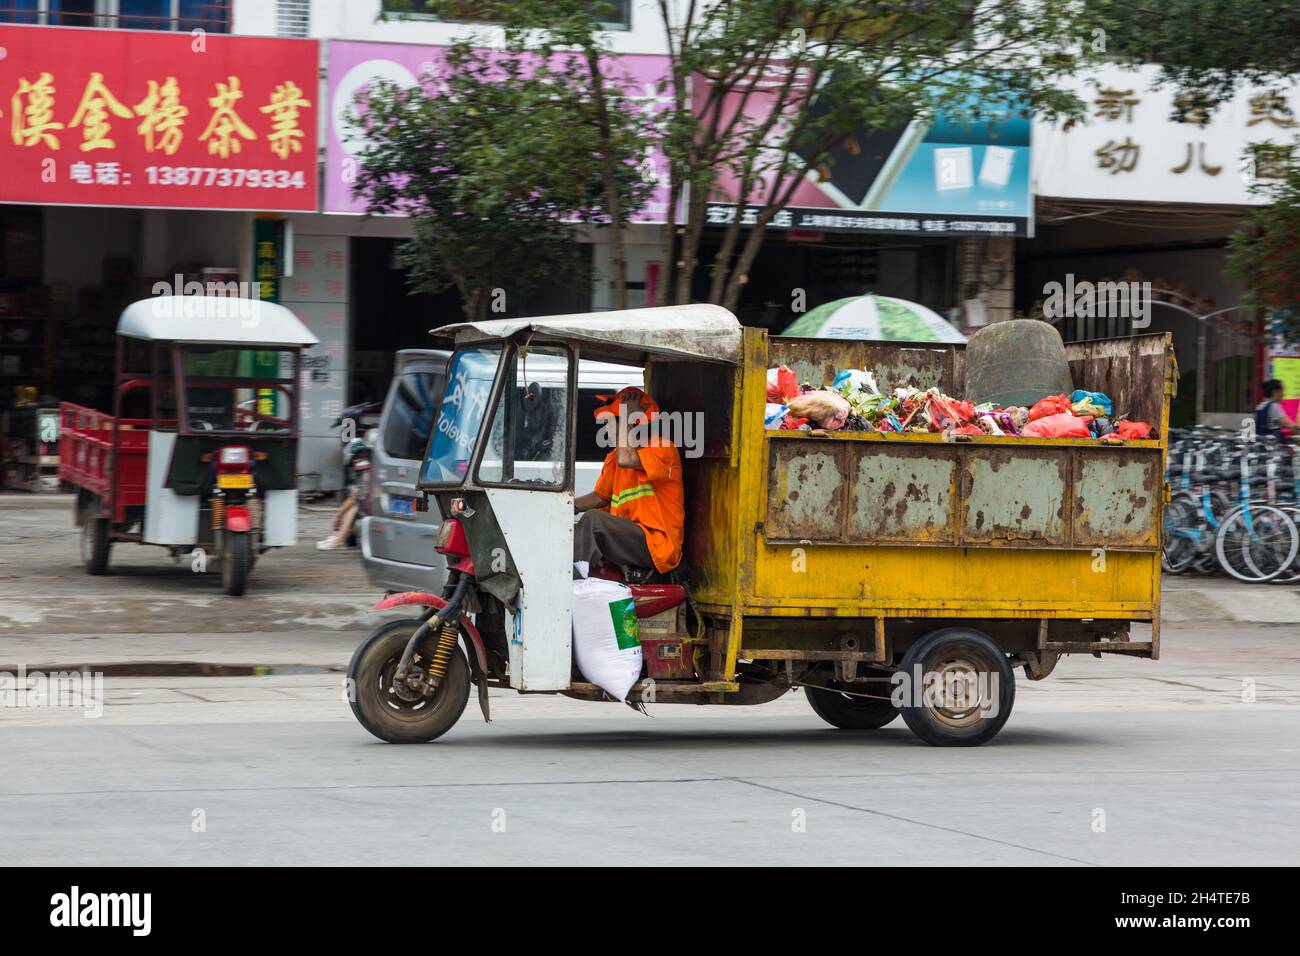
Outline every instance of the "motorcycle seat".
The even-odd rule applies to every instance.
[[[632,593],[638,618],[648,618],[680,606],[687,600],[687,588],[676,584],[629,584]]]

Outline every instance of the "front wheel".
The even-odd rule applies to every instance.
[[[228,532],[224,533],[222,563],[222,582],[225,593],[232,596],[240,596],[245,592],[252,562],[250,538],[249,532]]]
[[[874,684],[880,697],[845,694],[834,690],[805,686],[804,690],[810,705],[816,714],[834,727],[851,730],[872,730],[882,728],[894,720],[900,712],[889,697],[889,685]]]
[[[934,746],[977,746],[993,738],[1007,721],[1014,702],[1014,673],[1006,655],[991,638],[977,630],[955,627],[932,632],[914,643],[903,657],[898,669],[905,675],[902,715],[909,728],[922,740]]]
[[[431,699],[394,683],[393,677],[409,639],[421,622],[407,619],[387,623],[373,630],[354,653],[347,672],[350,706],[358,721],[373,735],[389,743],[419,743],[431,741],[445,733],[457,722],[466,707],[471,683],[468,663],[460,646],[455,649],[444,677]],[[412,666],[428,666],[428,656],[418,652]],[[436,635],[429,635],[428,642],[436,641]]]

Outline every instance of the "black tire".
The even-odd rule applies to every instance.
[[[226,531],[223,536],[222,573],[222,583],[224,592],[231,596],[241,596],[245,592],[251,568],[251,545],[249,532],[234,532]]]
[[[923,741],[934,746],[977,746],[993,738],[1007,721],[1014,703],[1015,689],[1014,673],[1006,654],[985,634],[969,627],[943,628],[927,635],[910,646],[898,668],[909,677],[901,715],[910,729]],[[973,705],[962,706],[973,699],[953,701],[943,692],[937,701],[915,686],[918,673],[924,682],[933,678],[940,687],[947,686],[949,675],[956,680],[973,677],[976,683]],[[995,704],[997,713],[989,713]]]
[[[414,618],[388,622],[375,629],[355,651],[348,668],[350,706],[356,718],[371,734],[389,743],[422,743],[434,740],[448,731],[459,719],[468,701],[471,683],[469,666],[459,642],[442,682],[431,700],[404,698],[391,684],[390,679],[410,637],[420,622]]]
[[[88,575],[102,575],[107,572],[111,547],[110,526],[109,520],[99,515],[97,500],[92,500],[83,506],[81,532],[81,550],[83,562]]]
[[[835,727],[848,730],[874,730],[884,727],[899,716],[900,711],[888,697],[893,685],[874,683],[865,686],[883,697],[850,696],[837,691],[805,686],[804,690],[808,701],[814,712],[825,721]]]

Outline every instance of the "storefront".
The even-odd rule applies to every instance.
[[[114,328],[124,305],[160,292],[258,295],[253,273],[254,221],[259,214],[316,208],[316,86],[318,46],[315,42],[232,36],[8,25],[0,27],[0,98],[5,108],[5,135],[0,138],[0,414],[4,482],[30,488],[33,460],[56,450],[48,429],[42,434],[40,410],[68,401],[112,409]]]
[[[1096,305],[1052,317],[1068,341],[1147,331],[1172,333],[1182,380],[1172,416],[1177,426],[1202,421],[1236,426],[1255,405],[1264,362],[1264,318],[1243,306],[1241,284],[1226,274],[1229,239],[1251,209],[1266,199],[1251,188],[1278,179],[1291,154],[1297,129],[1297,90],[1244,89],[1213,114],[1191,108],[1176,120],[1173,89],[1154,89],[1155,66],[1132,72],[1116,68],[1099,71],[1095,88],[1081,81],[1079,93],[1089,105],[1089,122],[1067,130],[1043,125],[1036,130],[1035,171],[1038,218],[1037,238],[1020,246],[1017,265],[1016,309],[1041,317],[1050,284],[1115,283],[1143,289],[1138,301],[1150,302],[1137,315]]]

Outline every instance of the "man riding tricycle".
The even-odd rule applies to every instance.
[[[983,744],[1004,726],[1014,701],[1015,668],[1033,681],[1047,677],[1063,653],[1159,657],[1159,545],[1165,441],[1173,378],[1172,349],[1165,334],[1065,346],[1075,385],[1113,394],[1133,416],[1159,423],[1154,439],[1128,441],[810,429],[781,431],[764,428],[769,366],[786,366],[802,381],[830,381],[838,368],[868,369],[882,383],[961,394],[965,373],[963,346],[770,338],[716,306],[696,305],[600,314],[467,323],[437,330],[456,339],[445,392],[419,475],[420,508],[436,503],[443,520],[436,545],[450,570],[442,594],[407,592],[386,597],[374,609],[421,607],[420,616],[386,622],[364,639],[349,667],[351,707],[363,726],[387,742],[429,742],[459,719],[473,686],[486,719],[491,688],[611,700],[575,663],[575,576],[614,579],[631,590],[644,670],[622,699],[636,707],[662,703],[760,704],[802,687],[816,715],[839,729],[877,730],[900,716],[923,741],[944,746]],[[598,422],[577,413],[576,372],[581,359],[645,366],[645,388],[615,395]],[[594,494],[574,498],[574,449],[583,429],[599,428],[610,451]],[[567,383],[535,381],[529,363],[568,368]],[[628,409],[656,424],[636,436],[620,422]],[[1149,640],[1130,640],[1132,621],[1150,624]]]
[[[121,541],[158,545],[189,559],[192,570],[220,567],[225,593],[241,596],[256,558],[268,549],[294,544],[297,524],[296,454],[299,429],[298,384],[302,349],[319,341],[289,310],[277,304],[224,296],[161,296],[127,306],[119,320],[113,415],[70,403],[61,406],[63,448],[59,476],[77,487],[77,522],[81,528],[82,557],[89,574],[105,574],[112,544]]]

